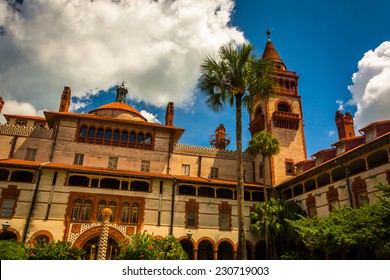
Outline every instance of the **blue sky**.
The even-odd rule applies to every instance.
[[[302,102],[308,157],[319,150],[328,148],[338,139],[335,132],[334,115],[341,105],[343,112],[351,111],[358,129],[369,122],[390,119],[390,40],[388,16],[390,2],[377,0],[367,1],[303,1],[185,0],[152,2],[140,0],[113,2],[106,0],[98,0],[93,2],[60,0],[26,1],[17,9],[12,8],[6,0],[0,0],[0,58],[0,94],[6,102],[3,113],[19,113],[42,115],[44,110],[57,110],[61,91],[64,86],[72,87],[73,102],[72,111],[87,112],[101,105],[115,100],[113,88],[124,80],[129,90],[128,103],[143,112],[163,123],[166,104],[170,101],[175,101],[175,116],[174,125],[186,129],[179,143],[209,147],[209,137],[220,123],[224,124],[232,140],[229,149],[235,150],[235,117],[233,108],[228,108],[222,113],[217,114],[206,108],[202,95],[196,90],[196,81],[199,74],[199,65],[206,54],[214,53],[220,45],[231,40],[241,42],[245,39],[255,46],[257,54],[261,56],[267,40],[266,31],[268,27],[271,31],[271,38],[279,54],[289,70],[295,71],[300,76],[298,87]],[[248,116],[244,113],[243,126],[243,137],[244,145],[249,139]]]

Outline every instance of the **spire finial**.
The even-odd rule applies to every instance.
[[[271,41],[270,37],[271,33],[269,27],[267,27],[266,36],[267,34],[268,40],[269,41]]]

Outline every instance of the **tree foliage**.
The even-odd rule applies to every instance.
[[[52,241],[48,243],[40,242],[33,244],[29,244],[25,245],[25,249],[26,255],[28,260],[81,260],[82,256],[85,252],[83,250],[77,247],[72,247],[71,242],[63,241]]]
[[[145,232],[139,235],[138,233],[126,238],[121,242],[119,244],[119,254],[117,257],[118,260],[187,260],[188,258],[187,254],[182,247],[179,241],[176,237],[170,235],[161,240],[157,239],[151,234]]]
[[[259,203],[255,206],[255,211],[251,213],[251,223],[250,230],[261,236],[265,236],[266,232],[268,232],[269,238],[269,242],[273,249],[273,255],[275,259],[278,252],[282,253],[289,249],[290,245],[296,240],[296,233],[286,220],[292,220],[290,221],[301,219],[304,215],[304,211],[295,203],[290,201],[286,202],[279,199],[271,198],[267,205],[265,202]]]
[[[22,244],[13,240],[3,240],[1,241],[0,242],[0,259],[3,260],[23,260],[27,259],[26,252]]]
[[[390,189],[389,185],[378,182],[377,187],[383,191],[379,201],[373,204],[363,204],[359,209],[354,209],[347,206],[340,209],[335,209],[327,216],[323,217],[305,218],[294,221],[289,221],[289,223],[299,235],[305,245],[310,252],[321,252],[326,258],[339,257],[344,253],[344,257],[350,253],[359,254],[359,258],[371,258],[371,254],[375,251],[377,255],[386,256],[390,256],[390,202],[388,198],[390,193]]]

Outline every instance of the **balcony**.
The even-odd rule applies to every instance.
[[[250,123],[249,125],[249,129],[251,133],[252,136],[256,133],[261,131],[264,130],[265,127],[264,116],[262,113],[261,115],[257,115]]]
[[[298,130],[299,126],[300,118],[299,114],[289,113],[291,112],[285,112],[275,111],[273,114],[273,118],[275,126],[281,128],[296,130]]]

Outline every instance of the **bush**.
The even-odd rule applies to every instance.
[[[121,242],[119,244],[119,249],[120,251],[117,257],[118,260],[185,260],[189,258],[186,253],[183,249],[178,239],[173,236],[168,236],[161,240],[154,238],[152,234],[145,233],[145,232],[141,234],[136,234],[132,236],[126,238]]]
[[[0,259],[3,260],[23,260],[27,259],[26,252],[23,246],[23,244],[19,243],[14,240],[3,240],[5,241],[0,241]]]
[[[47,244],[45,243],[39,243],[32,245],[26,245],[25,247],[26,255],[28,260],[80,260],[84,252],[81,248],[73,247],[70,242],[62,241],[53,241]]]

